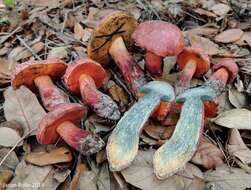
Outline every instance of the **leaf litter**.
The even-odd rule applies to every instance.
[[[124,1],[110,0],[103,1],[95,0],[88,1],[56,0],[15,0],[9,9],[4,1],[0,1],[0,87],[1,91],[0,108],[0,127],[1,135],[10,137],[8,141],[0,142],[0,184],[12,190],[11,185],[20,184],[37,185],[34,189],[56,189],[63,185],[67,189],[86,189],[90,190],[103,189],[157,189],[203,189],[207,188],[233,190],[251,188],[250,150],[251,106],[250,100],[251,92],[251,58],[250,54],[251,40],[251,27],[250,22],[251,8],[246,0],[233,0],[229,1],[211,0],[188,1],[140,0],[134,1],[128,0]],[[69,62],[80,57],[85,57],[87,52],[86,47],[94,27],[103,16],[108,14],[115,9],[121,9],[129,12],[140,22],[153,19],[160,19],[178,25],[183,31],[187,46],[199,46],[210,56],[210,60],[213,64],[223,57],[234,57],[240,68],[238,79],[218,98],[219,106],[219,112],[217,118],[207,119],[208,123],[220,129],[216,131],[205,127],[204,131],[206,134],[198,146],[197,151],[191,161],[182,171],[162,181],[158,180],[153,173],[152,164],[153,152],[162,144],[169,139],[175,128],[179,113],[159,123],[152,120],[146,125],[141,135],[139,153],[131,166],[120,172],[110,171],[107,160],[105,150],[101,150],[96,156],[88,158],[79,156],[76,152],[68,148],[61,139],[52,147],[45,145],[39,145],[34,135],[39,122],[46,112],[42,106],[36,91],[31,91],[23,86],[17,90],[13,90],[10,86],[12,70],[16,65],[29,60],[40,60],[50,58],[59,58]],[[134,101],[123,80],[114,68],[110,68],[111,77],[104,89],[118,104],[122,112],[127,111]],[[86,118],[85,123],[88,129],[100,134],[106,142],[109,135],[115,124],[97,117],[94,113]],[[164,73],[161,79],[174,84],[177,80],[176,57],[167,57],[163,60]],[[144,63],[144,52],[134,49],[133,54],[140,63]],[[210,76],[210,72],[202,78],[193,81],[194,85],[201,84]],[[74,102],[79,102],[80,98],[67,93]],[[65,90],[62,81],[58,80],[56,85]],[[218,142],[227,145],[219,147]],[[22,186],[17,189],[28,189]]]

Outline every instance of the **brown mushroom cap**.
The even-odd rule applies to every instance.
[[[103,19],[94,31],[90,40],[87,48],[88,56],[98,62],[102,64],[107,64],[110,60],[111,59],[109,55],[109,49],[114,39],[115,39],[119,36],[123,36],[122,37],[127,48],[128,48],[132,47],[133,43],[131,36],[137,25],[137,22],[134,17],[131,16],[123,12],[117,11],[114,12]],[[109,35],[115,32],[116,30],[118,34],[114,34],[111,39],[109,39]]]
[[[222,59],[216,64],[212,67],[212,70],[215,71],[223,67],[226,68],[229,74],[228,84],[229,83],[231,83],[236,77],[238,73],[239,69],[237,65],[234,60],[235,59],[228,58],[224,58]]]
[[[187,47],[178,55],[177,62],[180,68],[182,70],[189,61],[194,61],[197,65],[196,70],[194,76],[198,77],[204,74],[209,70],[210,66],[210,61],[208,55],[204,54],[202,49],[197,47]]]
[[[170,23],[169,23],[162,21],[147,21],[140,24],[139,25],[134,32],[132,36],[132,37],[135,41],[137,45],[153,53],[162,57],[178,55],[183,49],[184,47],[184,38],[182,33],[178,27]]]
[[[82,74],[85,74],[91,76],[95,82],[97,88],[100,88],[103,84],[104,81],[106,77],[106,72],[102,66],[98,63],[90,59],[86,58],[87,59],[81,59],[77,60],[71,65],[69,65],[65,73],[64,78],[65,83],[71,92],[76,93],[78,93],[80,90],[79,83],[79,79]]]
[[[34,81],[37,77],[47,75],[53,77],[62,76],[66,70],[67,66],[62,60],[56,59],[48,59],[50,60],[34,61],[30,61],[17,65],[13,73],[12,74],[12,85],[14,89],[15,89],[22,85],[26,85],[27,87],[32,88],[34,87]]]
[[[43,118],[39,124],[39,125],[36,136],[39,143],[44,144],[52,144],[56,142],[59,137],[59,135],[56,130],[58,126],[64,122],[69,121],[73,123],[78,123],[84,116],[86,112],[85,108],[79,104],[75,103],[70,103],[72,104],[62,104],[57,107],[52,111],[47,113],[44,118]]]

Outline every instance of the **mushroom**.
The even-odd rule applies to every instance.
[[[60,104],[69,102],[68,96],[61,90],[54,85],[52,81],[51,77],[59,77],[63,75],[67,67],[63,61],[56,59],[48,59],[50,60],[34,61],[30,61],[17,65],[12,75],[12,85],[14,89],[19,88],[22,84],[32,89],[36,86],[39,90],[42,101],[45,108],[49,111],[53,110],[57,106]]]
[[[66,104],[62,104],[58,106],[52,111],[47,113],[40,122],[39,125],[36,136],[37,140],[40,144],[51,144],[56,143],[60,136],[66,143],[79,152],[84,155],[88,155],[93,154],[99,151],[105,145],[102,139],[96,135],[91,133],[88,131],[78,128],[75,124],[79,122],[83,117],[86,111],[85,111],[84,107],[79,104],[75,103],[68,103]]]
[[[238,67],[234,60],[230,58],[223,58],[216,64],[212,67],[212,69],[214,72],[210,78],[210,81],[220,81],[221,85],[221,88],[224,88],[227,83],[231,83],[236,77],[238,73]],[[205,111],[205,115],[208,117],[214,117],[217,115],[218,109],[218,104],[217,100],[213,100],[215,101],[205,102],[204,103]]]
[[[203,101],[208,101],[213,102],[213,100],[222,93],[226,84],[233,81],[237,75],[238,71],[238,67],[233,59],[222,59],[218,64],[213,67],[214,72],[209,81],[199,87],[189,89],[184,92],[177,97],[177,102],[184,102],[181,113],[180,118],[175,128],[175,130],[171,138],[155,152],[153,159],[154,171],[157,177],[160,179],[166,178],[183,169],[185,165],[192,157],[196,150],[201,134],[203,130],[204,122],[204,110]]]
[[[179,66],[180,69],[182,69],[181,73],[179,75],[178,82],[176,85],[176,90],[177,94],[180,94],[190,86],[190,82],[193,76],[199,77],[206,73],[209,69],[210,67],[210,63],[208,55],[205,54],[201,48],[197,47],[187,47],[179,54],[177,58],[177,62]]]
[[[120,117],[120,112],[118,107],[116,103],[108,96],[98,90],[103,84],[103,83],[106,78],[106,72],[101,65],[94,61],[90,59],[81,59],[74,61],[76,62],[68,67],[64,76],[64,80],[66,85],[71,92],[76,93],[81,93],[82,98],[84,102],[94,110],[99,116],[112,120],[118,120]]]
[[[152,113],[159,107],[161,100],[162,102],[173,101],[174,99],[174,92],[172,86],[165,82],[159,81],[152,81],[143,86],[139,91],[145,95],[128,110],[120,120],[110,136],[106,148],[107,152],[107,156],[110,166],[111,170],[115,171],[119,171],[129,166],[136,156],[138,151],[139,137],[141,131],[143,127]]]
[[[138,45],[143,48],[147,51],[145,55],[145,63],[146,67],[152,75],[153,74],[160,75],[162,72],[162,61],[164,57],[169,56],[175,56],[179,54],[183,50],[184,46],[184,39],[182,33],[178,27],[170,23],[158,20],[156,21],[147,21],[142,23],[137,27],[132,36],[136,43]]]
[[[87,48],[88,56],[103,65],[109,63],[112,57],[114,61],[120,70],[123,76],[131,90],[135,95],[139,88],[147,82],[144,73],[139,66],[135,61],[128,51],[126,47],[130,48],[133,44],[131,36],[137,25],[137,21],[131,16],[123,12],[119,11],[115,11],[103,19],[101,21],[94,31],[90,40]]]

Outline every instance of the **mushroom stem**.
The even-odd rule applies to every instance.
[[[79,79],[80,86],[80,90],[83,101],[95,111],[97,115],[101,117],[108,118],[112,120],[118,120],[120,117],[120,113],[117,104],[108,96],[104,94],[96,88],[95,82],[91,76],[84,74],[82,74]]]
[[[94,135],[88,131],[81,129],[76,126],[71,122],[69,121],[67,121],[62,123],[56,128],[57,132],[62,138],[66,143],[81,153],[85,155],[89,155],[99,151],[104,145],[103,141],[98,137]]]
[[[178,91],[178,93],[181,93],[190,86],[190,82],[196,70],[197,65],[195,61],[191,60],[189,60],[186,64],[182,71],[181,72],[179,76],[177,87]]]
[[[223,67],[219,69],[215,72],[213,74],[210,78],[211,81],[216,80],[220,80],[224,85],[224,87],[227,83],[229,79],[229,73],[226,68]]]
[[[146,68],[151,74],[156,75],[160,75],[162,72],[162,68],[161,70],[162,64],[162,59],[163,57],[157,55],[149,51],[147,51],[145,55],[145,66]]]
[[[99,103],[101,95],[101,92],[97,90],[95,83],[92,77],[88,75],[84,74],[82,74],[79,79],[80,85],[81,96],[82,96],[84,103],[85,101],[88,105],[92,105],[91,106]]]
[[[34,81],[35,84],[39,90],[40,95],[44,106],[48,111],[54,110],[53,109],[60,104],[69,102],[69,100],[66,94],[61,90],[55,86],[50,77],[51,76],[38,76]]]
[[[123,76],[134,93],[137,93],[139,88],[140,87],[145,84],[146,84],[147,81],[142,70],[141,69],[137,64],[134,59],[129,53],[122,38],[123,37],[117,37],[113,42],[109,49],[110,54],[121,71]]]

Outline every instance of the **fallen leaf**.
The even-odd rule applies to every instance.
[[[1,166],[0,167],[0,171],[3,170],[15,170],[16,166],[19,164],[19,160],[15,152],[13,151],[9,154],[8,159],[5,159],[5,160]],[[10,150],[11,149],[5,148],[1,148],[0,151],[0,162],[3,159]]]
[[[237,108],[241,108],[243,107],[247,104],[247,100],[246,96],[242,93],[238,92],[236,89],[232,88],[230,88],[228,92],[229,98],[230,103]]]
[[[214,38],[216,42],[227,43],[235,42],[235,41],[239,40],[242,36],[244,32],[240,29],[228,29],[230,30],[226,30],[216,36],[214,37],[216,38]]]
[[[233,109],[219,114],[219,116],[214,119],[213,118],[214,123],[215,123],[224,127],[236,129],[251,129],[251,124],[250,126],[251,120],[251,111],[250,111],[246,109]]]
[[[197,150],[194,155],[191,161],[196,164],[202,165],[203,166],[208,169],[212,169],[223,164],[224,163],[223,161],[224,157],[223,153],[217,146],[213,144],[208,140],[204,137],[202,138],[201,139],[200,143],[198,146]]]
[[[66,58],[68,54],[67,51],[67,47],[55,47],[53,48],[49,51],[48,58],[49,59],[57,58],[60,59]]]
[[[230,154],[238,158],[242,163],[246,164],[250,164],[251,162],[251,151],[246,145],[243,141],[239,132],[237,129],[231,129],[229,141],[227,147],[228,150]]]
[[[81,39],[84,35],[85,32],[83,28],[80,23],[76,22],[78,23],[75,23],[74,28],[74,38],[78,39],[76,40],[81,40]]]
[[[122,175],[118,172],[112,172],[113,176],[115,179],[119,187],[120,188],[116,188],[118,189],[129,190],[129,187],[127,186],[129,186],[126,182]]]
[[[227,14],[231,9],[228,5],[222,3],[218,3],[214,5],[211,9],[215,14],[219,16],[223,16]]]
[[[154,125],[146,124],[143,129],[144,129],[145,132],[151,137],[157,140],[164,139],[164,140],[170,138],[174,130],[174,127],[170,126],[166,127],[168,126],[164,126]]]
[[[213,28],[207,27],[199,26],[197,27],[187,31],[188,36],[195,36],[193,35],[208,37],[213,37],[218,33],[218,29],[217,28]]]
[[[101,190],[109,190],[111,189],[110,178],[109,167],[107,162],[105,163],[101,166],[99,171],[98,174],[97,181],[98,189]]]
[[[39,123],[46,113],[42,107],[39,103],[36,96],[29,89],[22,85],[19,89],[15,90],[14,91],[12,87],[9,87],[4,93],[5,102],[3,103],[4,113],[7,121],[9,121],[14,120],[21,124],[24,130],[24,134],[25,134],[31,130],[37,128]],[[34,133],[31,134],[35,134],[35,131]]]
[[[71,181],[69,188],[69,190],[74,190],[78,189],[80,177],[81,173],[85,172],[89,170],[87,166],[85,164],[81,163],[79,163],[76,167],[75,173]]]
[[[0,124],[0,145],[6,147],[11,147],[15,145],[18,141],[20,141],[23,134],[23,130],[22,126],[18,123],[14,121],[7,121]],[[21,141],[18,145],[18,146],[22,145],[22,143]]]
[[[251,187],[251,175],[246,173],[243,169],[235,168],[231,167],[231,168],[226,165],[223,165],[218,167],[217,166],[216,170],[210,170],[204,173],[204,175],[206,183],[208,189],[225,190],[244,190]]]
[[[17,62],[13,60],[9,60],[2,58],[0,58],[0,83],[2,84],[9,83],[11,78],[11,73],[12,71],[15,67],[17,63]]]
[[[84,29],[84,33],[82,37],[82,41],[85,42],[89,41],[90,38],[92,34],[92,29],[86,28]]]
[[[55,190],[67,177],[70,173],[70,171],[68,170],[60,171],[55,169],[51,166],[38,167],[30,164],[26,164],[24,160],[22,160],[18,165],[16,168],[15,172],[15,176],[8,185],[8,186],[7,190],[21,190],[32,189],[36,190],[41,189],[48,189]]]
[[[240,40],[236,41],[236,44],[241,45],[249,45],[251,48],[251,32],[244,32],[244,33]]]
[[[137,156],[131,165],[127,168],[121,171],[122,174],[126,181],[131,184],[143,190],[151,190],[155,189],[162,190],[186,189],[190,186],[195,178],[195,176],[201,179],[203,179],[203,175],[201,171],[195,166],[189,163],[185,166],[184,170],[164,180],[158,180],[153,172],[152,158],[154,153],[154,151],[150,150],[146,151],[139,151],[138,155]]]
[[[200,14],[198,15],[203,15],[209,17],[216,17],[216,14],[213,13],[204,9],[200,8],[197,8],[193,10],[194,12]]]
[[[96,182],[97,184],[97,176],[95,172],[91,170],[87,170],[83,172],[80,175],[79,186],[78,188],[82,190],[98,190],[97,186]]]
[[[4,190],[6,186],[12,178],[14,173],[12,172],[14,171],[8,170],[1,170],[0,173],[0,190]]]
[[[206,38],[199,36],[191,36],[190,38],[190,42],[192,46],[199,46],[203,49],[206,54],[211,55],[217,55],[219,51],[219,47],[218,44],[217,44],[213,42],[207,38]]]
[[[70,150],[64,147],[59,147],[61,148],[54,149],[48,152],[44,152],[28,153],[30,154],[26,155],[25,160],[30,163],[39,166],[43,166],[50,165],[54,164],[61,163],[71,162],[73,157]]]

